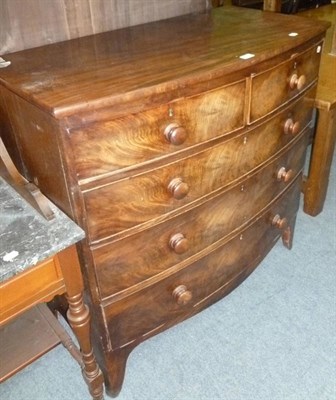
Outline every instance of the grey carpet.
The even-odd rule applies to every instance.
[[[289,252],[279,243],[250,277],[238,288],[224,299],[198,315],[138,346],[130,355],[124,385],[118,400],[336,400],[336,275],[335,271],[336,261],[336,166],[334,161],[327,200],[323,213],[314,218],[299,211],[293,249]],[[59,346],[0,386],[0,400],[85,400],[90,398],[77,365],[63,347]]]

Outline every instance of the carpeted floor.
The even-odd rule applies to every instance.
[[[288,251],[279,243],[258,268],[241,286],[223,300],[191,319],[147,341],[136,348],[129,358],[124,385],[118,400],[336,400],[336,394],[336,187],[336,166],[334,161],[328,196],[323,213],[314,219],[300,211],[298,217],[293,250]],[[62,347],[58,347],[0,386],[0,400],[85,400],[90,398],[77,365]]]

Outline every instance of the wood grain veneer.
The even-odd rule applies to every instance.
[[[212,253],[200,259],[195,263],[157,283],[118,302],[106,305],[104,310],[109,326],[112,348],[117,349],[124,346],[132,341],[141,341],[141,336],[151,334],[151,330],[162,330],[165,324],[169,325],[177,319],[181,319],[200,310],[206,305],[211,304],[219,291],[228,294],[236,285],[244,280],[252,271],[260,255],[256,251],[257,247],[262,255],[272,247],[282,233],[275,226],[270,230],[272,217],[277,212],[289,212],[290,207],[293,215],[298,205],[298,195],[300,191],[300,180],[297,180],[280,203],[275,203],[265,214],[260,217],[250,226],[222,246],[217,246]],[[172,291],[182,283],[192,292],[192,299],[184,306],[172,301]],[[142,322],[144,318],[147,322],[145,327]]]
[[[319,62],[322,50],[322,43],[318,52],[316,47],[311,48],[299,55],[293,55],[290,60],[280,65],[265,72],[256,75],[252,77],[251,102],[250,122],[255,121],[271,111],[275,109],[285,102],[298,95],[303,88],[310,85],[317,78],[319,69]],[[283,88],[283,90],[274,90],[278,87]]]
[[[137,174],[131,177],[97,186],[94,190],[83,190],[83,197],[88,215],[87,223],[89,238],[93,242],[129,229],[153,219],[172,212],[178,207],[185,206],[201,197],[230,184],[240,178],[247,172],[259,167],[284,146],[294,136],[284,134],[284,126],[289,110],[285,112],[257,128],[246,133],[245,131],[234,137],[218,145],[214,145],[201,152],[187,158],[153,169],[148,170],[142,174]],[[168,188],[170,183],[178,177],[188,185],[189,190],[183,198],[175,198]],[[307,123],[311,115],[311,110],[301,107],[301,120],[303,124]],[[262,146],[262,143],[267,140],[267,146]],[[305,109],[307,115],[302,115]]]
[[[123,167],[128,168],[155,158],[160,158],[166,155],[186,149],[193,145],[239,129],[244,126],[245,80],[237,83],[198,95],[165,104],[159,107],[140,113],[127,115],[121,118],[95,123],[90,125],[71,130],[71,146],[75,149],[74,153],[76,158],[76,170],[81,183],[85,183],[91,176],[97,176],[120,171]],[[186,139],[180,144],[168,143],[164,134],[165,130],[171,124],[176,124],[186,130]]]
[[[186,260],[242,226],[249,223],[250,217],[265,207],[284,190],[288,182],[295,178],[301,170],[306,151],[308,136],[304,133],[291,150],[273,161],[247,179],[228,190],[224,191],[209,201],[205,201],[201,204],[184,213],[183,221],[179,215],[146,230],[141,230],[137,233],[123,240],[112,241],[105,244],[95,246],[93,252],[100,292],[103,298],[116,294],[142,282]],[[187,246],[182,253],[176,252],[170,243],[172,237],[181,232],[188,242]],[[291,171],[290,177],[285,181],[277,176],[281,167]],[[152,265],[154,259],[160,259],[160,263]],[[131,247],[133,252],[128,252]]]

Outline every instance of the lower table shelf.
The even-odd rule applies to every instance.
[[[52,327],[49,321],[53,318],[67,336],[66,331],[61,326],[54,316],[44,303],[36,306],[0,328],[0,357],[1,361],[0,366],[0,382],[2,382],[16,373],[56,346],[61,343],[61,339]]]

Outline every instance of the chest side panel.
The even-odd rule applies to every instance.
[[[5,128],[2,132],[5,144],[7,142],[11,144],[9,149],[14,156],[13,158],[22,174],[29,180],[34,182],[46,196],[71,217],[74,214],[72,200],[69,191],[69,170],[64,160],[63,150],[60,144],[62,131],[57,121],[46,113],[2,87],[1,90],[2,97],[1,106],[1,112],[6,123]]]

